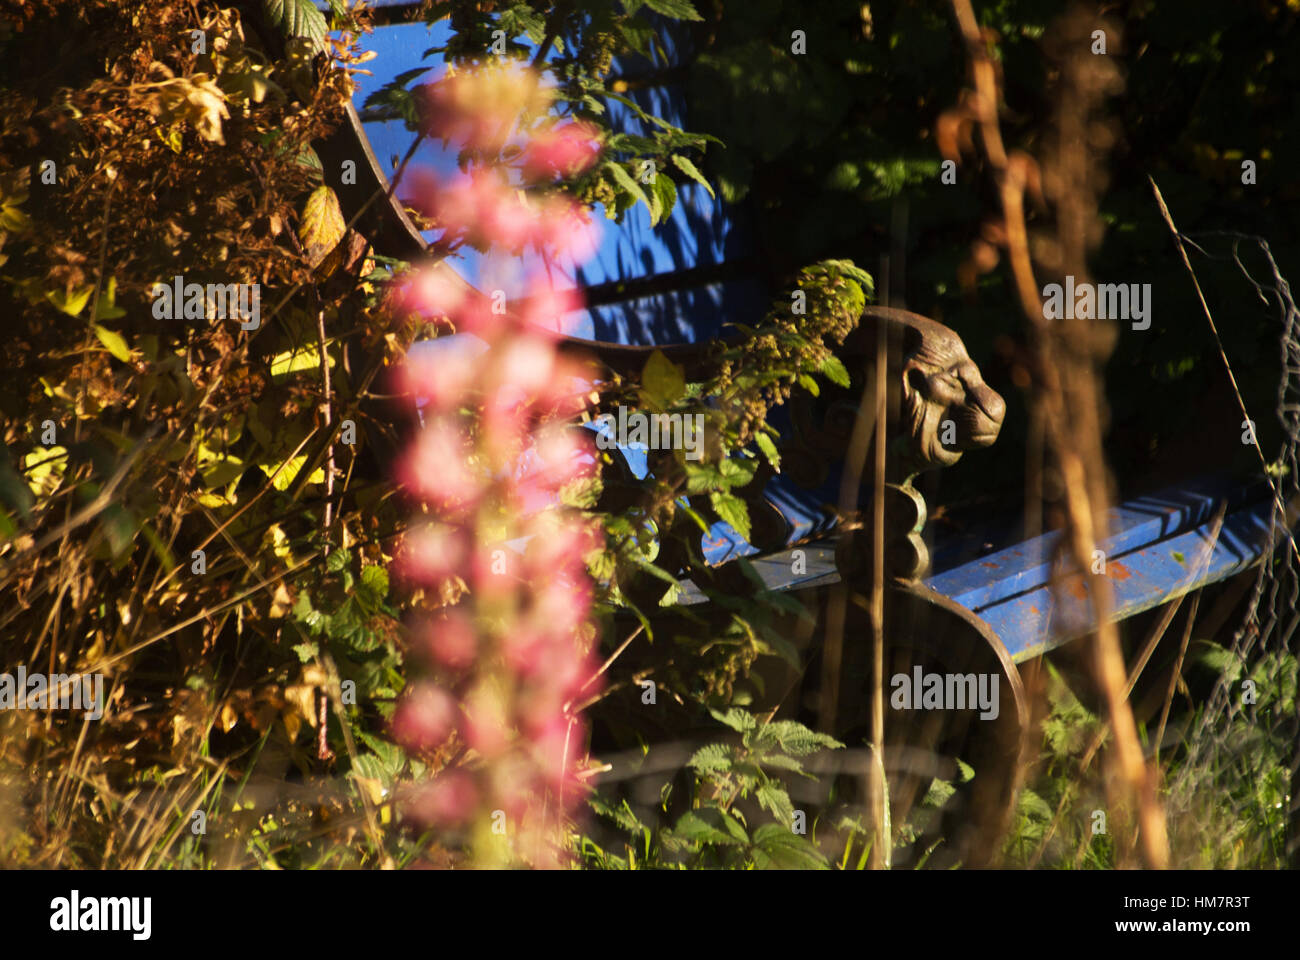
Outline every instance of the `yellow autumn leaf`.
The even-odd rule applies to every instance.
[[[132,356],[131,351],[122,335],[97,324],[93,328],[97,337],[115,358],[123,362],[129,362]]]
[[[45,295],[47,300],[59,310],[75,318],[84,308],[94,291],[94,285],[87,285],[65,293],[61,290],[47,291]]]
[[[23,469],[26,474],[28,486],[37,498],[49,497],[58,487],[66,468],[67,449],[61,446],[53,446],[46,448],[37,448],[23,457]]]
[[[346,226],[336,194],[330,187],[322,185],[314,190],[308,198],[302,214],[299,229],[299,236],[306,250],[306,256],[311,267],[315,268],[339,242],[346,232]]]
[[[220,712],[219,721],[219,725],[223,733],[227,733],[238,723],[238,714],[233,705],[228,701],[223,704]]]
[[[260,464],[261,469],[268,477],[272,477],[272,484],[278,491],[284,491],[289,488],[308,459],[305,454],[291,459],[278,474],[276,472],[280,464]],[[325,478],[323,468],[317,468],[308,479],[308,483],[323,483]]]

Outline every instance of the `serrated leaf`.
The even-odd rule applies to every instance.
[[[711,197],[716,199],[716,195],[711,185],[691,160],[684,156],[675,154],[670,158],[675,166],[705,188]]]
[[[663,173],[658,173],[652,186],[653,197],[658,206],[657,217],[652,216],[652,225],[666,221],[671,214],[677,202],[677,187],[672,178]]]
[[[825,869],[829,863],[807,837],[796,834],[788,827],[780,824],[765,824],[755,830],[753,855],[755,866],[761,869]]]
[[[791,823],[793,819],[793,806],[787,791],[775,781],[768,781],[758,787],[755,793],[755,797],[761,808],[771,812],[781,823]]]
[[[729,709],[724,713],[710,708],[710,714],[717,720],[735,731],[743,733],[754,729],[757,724],[756,718],[745,710],[734,708]]]
[[[304,207],[299,227],[299,235],[305,248],[306,256],[311,267],[315,268],[346,234],[346,226],[336,194],[329,186],[321,185],[311,193]]]
[[[123,362],[129,362],[131,358],[131,351],[123,337],[119,334],[97,324],[93,328],[97,337],[115,358]]]
[[[649,9],[664,16],[680,20],[699,21],[704,19],[695,9],[690,0],[645,0],[644,5]]]
[[[780,473],[780,455],[774,442],[768,434],[761,431],[755,434],[755,442],[776,472]]]
[[[821,366],[819,372],[836,385],[845,388],[850,387],[851,382],[850,374],[838,357],[828,354]]]
[[[843,748],[844,744],[826,734],[812,730],[796,721],[788,720],[770,722],[760,730],[757,739],[760,744],[773,743],[792,756],[804,756],[824,748]]]
[[[702,775],[730,770],[733,764],[732,749],[725,744],[710,744],[698,749],[688,762],[688,765]]]
[[[294,645],[292,648],[297,655],[301,663],[305,664],[313,660],[319,656],[319,645],[311,641],[306,642]]]
[[[377,598],[381,600],[387,596],[389,589],[389,573],[384,567],[377,565],[370,565],[362,568],[361,573],[361,581],[364,587]]]
[[[268,21],[279,29],[287,37],[302,37],[311,39],[316,44],[317,50],[324,50],[326,45],[327,23],[324,17],[311,0],[263,0],[263,7]]]
[[[645,205],[647,209],[653,211],[653,205],[641,186],[621,164],[613,161],[607,161],[604,166],[612,175],[617,184],[628,194]]]
[[[726,813],[717,809],[706,808],[698,811],[687,812],[678,820],[673,832],[678,837],[693,843],[706,843],[732,845],[748,843],[748,835],[737,821]]]
[[[719,518],[731,526],[747,543],[752,535],[750,520],[745,502],[738,497],[734,495],[720,491],[715,491],[710,494],[710,503]]]

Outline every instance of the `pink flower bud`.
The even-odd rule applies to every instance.
[[[479,800],[479,792],[472,778],[463,771],[455,770],[441,773],[432,783],[418,788],[407,804],[407,814],[424,825],[454,826],[463,824],[471,819]]]
[[[583,122],[574,122],[556,126],[535,134],[524,153],[523,171],[526,176],[537,179],[559,175],[570,177],[582,172],[594,163],[600,150],[597,130],[593,125]]]
[[[446,337],[409,352],[398,372],[397,387],[400,392],[411,394],[438,410],[454,407],[473,389],[480,376],[481,354],[486,350],[482,343],[468,337]]]
[[[399,481],[415,494],[448,515],[455,515],[474,505],[482,491],[482,481],[469,463],[470,452],[461,431],[454,422],[441,416],[429,421],[419,433],[412,448],[399,467]]]
[[[406,531],[402,548],[397,559],[397,572],[403,577],[418,583],[432,584],[464,571],[467,549],[465,535],[456,529],[439,524],[426,524]]]
[[[564,334],[571,323],[565,318],[570,314],[583,309],[583,300],[579,292],[572,288],[555,289],[549,286],[538,284],[529,294],[520,313],[520,317],[526,324],[552,334]]]
[[[427,621],[421,628],[420,635],[422,645],[434,661],[448,670],[457,671],[465,669],[473,664],[477,652],[478,642],[473,624],[465,615],[454,610],[439,618]]]
[[[393,715],[392,728],[394,739],[404,747],[415,752],[424,752],[435,749],[446,741],[456,727],[457,709],[455,700],[444,690],[430,683],[421,682],[407,688]]]

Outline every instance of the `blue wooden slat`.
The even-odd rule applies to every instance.
[[[1121,620],[1169,601],[1193,589],[1232,576],[1257,563],[1267,542],[1273,507],[1270,497],[1248,499],[1243,493],[1260,493],[1258,486],[1220,501],[1202,490],[1166,492],[1128,502],[1112,512],[1114,536],[1100,545],[1106,556],[1105,572],[1114,594],[1113,620]],[[1085,583],[1077,574],[1054,586],[1044,557],[1050,557],[1061,534],[1055,532],[928,579],[927,584],[979,615],[1000,637],[1015,661],[1030,659],[1096,628],[1091,601]],[[1226,514],[1217,540],[1211,539],[1218,502],[1236,503]]]
[[[1214,477],[1191,482],[1186,487],[1166,490],[1133,499],[1110,511],[1109,527],[1111,534],[1104,549],[1108,557],[1119,556],[1138,547],[1189,529],[1210,519],[1222,500],[1230,506],[1260,498],[1260,487],[1252,485],[1245,488],[1229,479]],[[927,581],[935,590],[956,599],[970,609],[975,610],[1045,584],[1052,574],[1051,564],[1061,533],[1049,533],[933,576]]]

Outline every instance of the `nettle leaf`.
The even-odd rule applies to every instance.
[[[783,823],[792,823],[794,815],[793,805],[787,792],[780,784],[774,781],[768,781],[760,786],[755,792],[755,797],[761,808],[767,810]]]
[[[326,45],[327,24],[324,17],[311,0],[263,0],[263,7],[268,21],[279,29],[287,37],[301,37],[310,39],[315,43],[318,50],[324,50]]]
[[[743,733],[755,729],[757,722],[756,718],[745,710],[732,707],[724,713],[711,708],[709,712],[717,720],[735,731]]]
[[[823,260],[819,265],[833,269],[845,277],[856,282],[865,294],[870,295],[874,292],[874,282],[871,275],[857,266],[852,260]]]
[[[706,808],[696,811],[688,812],[681,817],[674,828],[674,833],[678,838],[694,843],[700,843],[730,845],[740,845],[749,843],[749,837],[740,823],[724,811],[714,808]]]
[[[719,470],[724,482],[728,489],[745,486],[752,480],[757,470],[758,464],[756,460],[739,457],[728,457],[720,463]]]
[[[697,750],[688,762],[688,765],[702,775],[725,772],[731,769],[734,761],[731,748],[723,744],[710,744]]]
[[[673,164],[706,189],[711,197],[717,198],[713,188],[692,161],[685,156],[674,154],[671,158]]]
[[[757,739],[758,744],[774,744],[793,756],[805,756],[824,748],[843,748],[845,745],[826,734],[814,731],[795,721],[784,720],[769,723],[758,732]]]
[[[649,9],[664,16],[680,20],[699,21],[704,19],[695,9],[690,0],[645,0],[644,5]]]
[[[607,161],[604,166],[611,174],[620,188],[635,201],[641,201],[649,210],[653,211],[654,207],[641,186],[621,164],[613,161]]]
[[[752,536],[750,520],[745,502],[735,495],[719,491],[715,491],[710,494],[710,503],[719,518],[730,525],[747,543]]]
[[[767,824],[755,829],[753,855],[755,866],[761,869],[825,869],[829,863],[807,837],[796,834],[786,826],[778,824]]]
[[[761,431],[755,434],[755,442],[776,472],[780,473],[780,456],[776,446],[772,438],[767,434]]]
[[[821,365],[819,372],[836,385],[845,388],[849,388],[851,384],[850,374],[838,357],[832,354],[828,354]]]
[[[781,754],[766,754],[761,757],[761,766],[788,771],[807,777],[812,778],[812,776],[804,771],[802,765],[797,759]]]
[[[652,186],[653,196],[659,207],[657,222],[661,223],[667,220],[676,205],[678,192],[676,185],[672,178],[662,173],[658,173]]]
[[[318,657],[320,652],[318,644],[311,641],[306,642],[294,645],[292,648],[297,655],[301,663],[305,664],[314,660]]]

